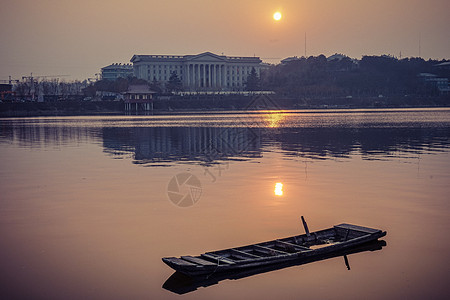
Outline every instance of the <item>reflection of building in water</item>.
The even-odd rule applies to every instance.
[[[236,158],[240,158],[261,157],[261,140],[259,131],[247,128],[190,127],[181,127],[177,128],[163,127],[149,127],[141,128],[103,128],[103,134],[105,151],[112,154],[122,156],[134,151],[134,158],[137,163],[146,163],[180,161],[196,161],[211,162]]]
[[[41,125],[38,123],[27,124],[26,122],[19,122],[16,124],[1,126],[0,135],[0,139],[7,139],[13,143],[17,143],[20,147],[33,148],[51,148],[83,143],[87,143],[93,141],[97,142],[99,129],[86,127],[60,126],[55,126]]]
[[[201,161],[206,163],[223,160],[245,158],[261,157],[264,150],[270,151],[270,147],[281,147],[284,156],[297,156],[315,159],[324,159],[336,157],[349,157],[353,155],[360,155],[365,159],[374,159],[390,157],[416,157],[420,154],[447,150],[450,146],[450,132],[447,126],[438,127],[374,128],[272,128],[259,129],[255,128],[221,127],[92,127],[78,126],[71,122],[66,126],[63,122],[53,125],[44,120],[35,120],[29,121],[23,120],[2,120],[0,128],[0,142],[6,142],[29,148],[48,148],[78,145],[86,143],[96,143],[103,138],[104,151],[118,157],[134,157],[136,163],[172,162],[177,161]]]
[[[411,128],[300,128],[284,128],[275,135],[274,139],[281,143],[281,148],[285,151],[286,155],[291,155],[307,157],[315,159],[324,159],[332,157],[349,157],[354,154],[360,154],[365,159],[376,159],[379,157],[401,157],[414,155],[434,149],[435,152],[450,147],[450,132],[447,127],[415,128]]]

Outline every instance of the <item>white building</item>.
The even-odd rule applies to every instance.
[[[102,68],[101,71],[102,79],[105,80],[109,80],[113,81],[119,78],[127,78],[133,76],[133,68],[131,64],[127,64],[115,63],[108,66]]]
[[[247,78],[254,67],[259,77],[262,60],[258,57],[234,57],[214,54],[209,52],[205,52],[197,55],[186,55],[182,56],[166,55],[134,55],[131,59],[133,66],[134,74],[137,78],[146,80],[150,82],[155,80],[165,84],[168,81],[172,73],[176,73],[178,77],[182,82],[185,91],[237,91],[244,90]]]

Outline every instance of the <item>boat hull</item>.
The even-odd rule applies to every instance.
[[[168,257],[162,258],[163,262],[175,270],[189,276],[195,276],[253,268],[256,268],[295,261],[300,263],[303,261],[319,258],[336,252],[353,248],[370,242],[378,239],[386,235],[386,231],[353,225],[347,224],[340,224],[331,228],[303,235],[289,237],[266,242],[205,253],[199,256],[194,256]]]

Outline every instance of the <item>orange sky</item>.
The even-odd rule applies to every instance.
[[[128,62],[133,54],[194,54],[209,51],[219,54],[243,56],[259,56],[270,63],[286,57],[304,55],[304,36],[307,32],[307,55],[343,53],[356,58],[366,55],[388,54],[406,57],[419,55],[419,38],[422,58],[450,59],[449,16],[450,4],[449,0],[380,0],[376,1],[356,0],[289,0],[279,1],[257,0],[233,0],[223,1],[201,0],[94,0],[2,0],[0,6],[1,41],[0,46],[0,79],[7,79],[9,74],[18,79],[32,72],[36,75],[71,75],[65,79],[85,79],[99,72],[100,68],[114,62]],[[278,9],[283,15],[281,22],[275,22],[271,17]]]

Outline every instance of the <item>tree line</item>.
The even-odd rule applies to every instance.
[[[276,65],[271,65],[261,71],[260,76],[252,69],[245,83],[245,89],[249,91],[264,90],[271,90],[282,96],[298,98],[366,97],[389,96],[438,96],[440,92],[435,85],[431,84],[418,75],[422,73],[428,73],[433,74],[437,77],[450,79],[450,69],[436,67],[446,60],[425,60],[421,58],[406,58],[400,59],[390,56],[364,56],[359,60],[352,59],[346,56],[341,55],[336,59],[328,59],[323,55],[318,56],[302,57]],[[175,72],[165,84],[156,80],[148,82],[135,78],[120,78],[115,81],[99,80],[85,90],[92,91],[99,90],[117,92],[125,92],[130,84],[148,84],[151,89],[159,93],[169,93],[183,90],[182,82]]]
[[[450,68],[440,68],[435,66],[446,61],[426,60],[419,58],[408,58],[400,59],[390,56],[363,56],[361,60],[354,60],[344,56],[339,59],[329,60],[323,55],[318,56],[302,57],[285,63],[269,67],[261,75],[261,86],[274,91],[281,95],[292,97],[342,97],[351,96],[355,97],[392,96],[418,95],[425,96],[434,96],[439,95],[439,91],[435,85],[431,84],[418,75],[422,73],[431,73],[437,77],[450,79]]]
[[[268,90],[273,91],[280,96],[300,99],[356,97],[402,96],[437,96],[441,94],[436,85],[417,75],[425,73],[433,74],[438,78],[450,80],[450,67],[437,66],[447,60],[425,60],[421,58],[406,58],[400,59],[390,56],[364,56],[359,61],[343,55],[336,55],[336,59],[327,58],[323,55],[296,58],[276,65],[270,65],[262,69],[259,76],[253,67],[245,83],[245,89],[249,91]],[[146,84],[159,94],[169,94],[175,92],[183,91],[183,85],[178,75],[174,71],[167,82],[163,83],[156,80],[156,78],[149,82],[135,77],[119,78],[114,81],[104,80],[88,83],[88,81],[67,83],[56,80],[50,81],[20,82],[15,87],[16,95],[20,98],[24,98],[32,94],[55,95],[78,95],[85,97],[98,97],[99,92],[123,93],[127,91],[130,85]]]

